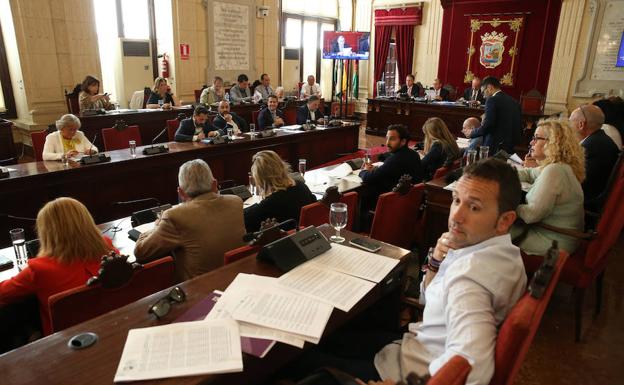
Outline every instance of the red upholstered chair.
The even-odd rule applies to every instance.
[[[285,125],[292,125],[296,124],[296,120],[297,110],[292,108],[284,111],[284,121]]]
[[[455,355],[431,377],[427,383],[427,385],[464,385],[469,374],[472,368],[468,361],[463,357],[459,355]]]
[[[329,217],[330,207],[326,205],[323,202],[319,201],[305,206],[301,208],[299,226],[304,228],[312,225],[316,227],[329,222]],[[356,215],[358,203],[358,196],[357,192],[350,192],[341,196],[339,202],[345,203],[347,205],[348,215],[346,230],[352,230]]]
[[[35,132],[31,132],[31,138],[34,155],[36,161],[42,161],[42,155],[45,142],[45,139],[48,133],[45,129],[44,131]]]
[[[129,148],[129,141],[133,139],[136,143],[136,146],[141,146],[142,144],[139,126],[136,125],[129,126],[121,131],[114,128],[106,128],[102,129],[102,133],[105,151],[109,151],[122,149]]]
[[[167,129],[168,141],[172,142],[173,141],[175,140],[175,133],[179,127],[180,121],[176,119],[166,120]]]
[[[224,265],[226,265],[234,262],[245,257],[258,253],[262,246],[258,245],[254,245],[250,246],[246,245],[229,251],[224,254]]]
[[[460,167],[460,159],[456,159],[451,165],[438,168],[435,172],[432,179],[437,179],[446,176],[447,173],[451,171],[456,169]]]
[[[258,116],[260,112],[260,110],[256,111],[252,111],[252,123],[256,125],[257,128],[257,124]]]
[[[142,269],[136,270],[128,283],[118,288],[112,289],[106,289],[99,285],[91,286],[85,285],[56,294],[50,297],[48,303],[53,332],[59,331],[113,310],[174,285],[174,262],[172,257],[166,257],[144,264]]]
[[[410,191],[404,195],[394,192],[385,193],[380,195],[378,199],[372,224],[370,235],[371,238],[409,249],[415,241],[416,228],[420,222],[420,208],[424,195],[424,184],[420,183],[411,187]]]
[[[327,162],[315,167],[311,168],[310,170],[322,168],[327,167],[333,165],[340,164],[356,158],[362,158],[366,155],[364,150],[359,150],[355,152],[350,154],[344,155],[334,160]]]
[[[511,310],[499,329],[495,350],[495,372],[489,385],[512,385],[536,333],[539,327],[544,312],[548,304],[568,257],[565,252],[561,252],[550,281],[541,298],[537,299],[531,296],[529,292],[525,293]]]
[[[520,100],[521,109],[523,112],[534,113],[542,113],[544,110],[544,106],[546,97],[541,94],[538,90],[533,89],[525,93],[521,93]]]

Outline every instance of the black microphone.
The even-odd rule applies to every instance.
[[[91,154],[93,147],[98,135],[97,131],[91,143],[91,145],[88,151],[90,155],[86,156],[84,156],[80,159],[80,163],[84,165],[88,165],[93,164],[108,162],[112,159],[105,154],[106,153],[96,154]]]
[[[261,230],[254,232],[246,233],[243,237],[243,242],[250,242],[259,239],[263,233],[269,231],[273,231],[277,228],[284,230],[288,229],[287,225],[293,225],[298,232],[297,223],[294,219],[288,219],[271,227]]]
[[[166,127],[156,135],[153,139],[150,147],[145,147],[143,150],[143,155],[153,155],[158,154],[165,153],[169,152],[169,148],[164,145],[155,146],[154,144],[157,139],[161,136],[167,131],[167,127]]]
[[[148,198],[136,199],[137,200],[121,201],[113,202],[112,205],[115,206],[119,206],[136,204],[143,203],[153,202],[157,205],[161,205],[161,203],[157,198],[149,197]]]
[[[0,213],[0,217],[8,219],[12,219],[25,221],[29,221],[36,222],[36,219],[34,218],[25,217],[15,216],[10,214],[4,213]]]

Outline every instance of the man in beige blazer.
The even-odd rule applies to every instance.
[[[245,232],[243,217],[243,202],[239,197],[232,195],[222,196],[218,194],[215,180],[207,163],[200,159],[185,162],[180,168],[178,177],[179,181],[178,193],[183,203],[164,212],[153,230],[143,233],[136,242],[134,253],[139,262],[162,256],[172,251],[176,267],[176,280],[183,281],[210,271],[223,265],[223,256],[225,252],[243,245],[242,239]]]

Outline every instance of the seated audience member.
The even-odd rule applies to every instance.
[[[471,149],[477,150],[478,147],[480,147],[483,141],[483,137],[482,136],[471,138],[471,134],[474,129],[480,126],[481,123],[479,119],[475,117],[471,117],[464,120],[462,128],[462,132],[466,137],[470,139],[469,147],[468,145],[467,149],[473,150]]]
[[[583,150],[572,127],[566,122],[553,119],[539,122],[531,143],[531,149],[525,158],[525,168],[518,171],[520,181],[533,184],[526,195],[526,204],[518,205],[517,216],[527,224],[542,223],[565,229],[583,231],[584,225],[583,193],[581,183],[585,177],[585,171]],[[574,238],[541,228],[537,226],[515,225],[512,231],[515,240],[518,236],[518,246],[528,254],[545,255],[555,239],[559,242],[559,248],[571,253],[576,249],[578,241]]]
[[[622,148],[622,137],[617,127],[618,122],[617,117],[616,105],[611,100],[607,99],[601,99],[594,102],[593,105],[599,107],[603,113],[605,117],[604,122],[601,128],[613,141],[616,145],[619,150],[623,149]]]
[[[110,98],[108,94],[99,94],[100,84],[100,80],[88,74],[81,84],[81,91],[79,95],[79,101],[80,111],[102,109],[111,110],[116,108],[110,101]]]
[[[274,151],[267,150],[256,153],[252,159],[251,174],[261,197],[262,201],[244,209],[245,229],[249,232],[259,231],[262,222],[270,218],[274,218],[279,222],[293,218],[298,224],[300,208],[316,201],[315,197],[304,182],[294,180],[289,176],[290,166],[281,159]]]
[[[232,103],[251,102],[252,92],[249,86],[249,80],[246,74],[240,74],[237,79],[238,84],[230,88],[230,98]]]
[[[243,220],[243,201],[235,195],[218,195],[217,184],[207,163],[199,158],[185,163],[180,168],[178,176],[178,194],[183,203],[163,212],[154,229],[139,235],[134,252],[138,261],[143,261],[173,253],[176,279],[181,282],[210,271],[223,265],[223,256],[225,252],[243,245],[242,238],[245,232]]]
[[[434,117],[428,119],[424,124],[422,129],[425,136],[424,145],[424,156],[421,160],[425,180],[431,179],[437,169],[451,163],[460,157],[460,151],[455,139],[442,119]]]
[[[42,156],[43,160],[60,160],[64,157],[70,158],[80,154],[91,155],[97,153],[98,149],[87,139],[83,132],[79,131],[81,124],[80,120],[74,114],[65,114],[56,123],[56,127],[58,131],[48,134],[46,137]]]
[[[247,122],[241,117],[235,113],[230,111],[230,103],[224,100],[219,103],[218,108],[218,114],[215,118],[212,125],[223,133],[227,133],[227,128],[232,127],[236,135],[242,132],[248,132],[249,128]]]
[[[200,99],[200,103],[206,105],[211,105],[220,101],[224,100],[225,96],[225,90],[222,77],[216,76],[213,81],[213,85],[204,89],[201,94]]]
[[[52,330],[47,299],[53,295],[70,289],[85,285],[88,279],[99,274],[101,257],[115,250],[109,238],[103,238],[86,207],[75,199],[62,197],[49,202],[39,211],[36,221],[36,228],[40,245],[38,256],[28,260],[28,265],[14,277],[0,283],[0,306],[21,300],[34,295],[38,299],[44,336],[50,334]]]
[[[471,102],[477,102],[482,105],[485,101],[483,93],[481,89],[481,79],[477,77],[473,77],[471,84],[471,87],[465,89],[463,96],[463,100]]]
[[[619,150],[615,144],[601,128],[604,122],[604,115],[598,106],[591,105],[582,105],[571,113],[569,120],[573,127],[577,130],[578,136],[585,151],[585,179],[582,184],[586,208],[590,210],[596,210],[600,208],[600,196],[604,191],[611,172],[617,160]]]
[[[280,86],[278,86],[275,90],[275,96],[278,98],[278,102],[283,102],[285,99],[285,92],[284,87]]]
[[[267,107],[261,110],[257,118],[258,128],[259,130],[263,130],[268,129],[272,127],[279,127],[284,125],[284,116],[282,111],[277,109],[278,105],[278,97],[274,95],[270,95],[267,101]]]
[[[401,86],[399,93],[404,94],[406,94],[411,97],[419,97],[420,95],[420,87],[416,84],[414,83],[415,79],[414,75],[410,74],[409,73],[406,77],[406,84]]]
[[[423,179],[423,171],[420,159],[417,152],[410,149],[407,145],[410,137],[408,129],[405,125],[395,124],[387,127],[386,142],[389,154],[382,165],[378,167],[366,162],[359,174],[364,184],[364,190],[362,193],[362,209],[366,210],[373,209],[380,194],[391,191],[396,185],[402,175],[409,174],[412,178],[412,183],[420,183]]]
[[[385,380],[384,385],[405,381],[409,373],[413,372],[419,376],[433,375],[455,355],[461,355],[473,365],[466,384],[489,384],[495,369],[495,349],[498,327],[525,291],[527,278],[519,249],[512,244],[509,230],[516,217],[515,210],[521,199],[521,186],[514,169],[500,160],[489,158],[467,166],[456,185],[448,219],[448,232],[442,234],[435,247],[430,249],[424,277],[421,283],[420,299],[425,308],[421,322],[411,324],[403,335],[379,331],[343,331],[305,354],[295,365],[299,373],[308,373],[320,366],[333,366],[365,381]]]
[[[192,117],[182,120],[175,134],[175,141],[180,142],[193,142],[200,141],[208,137],[213,137],[226,134],[225,132],[214,128],[208,121],[209,110],[205,107],[200,105],[195,108]]]
[[[262,74],[260,80],[260,84],[254,88],[254,94],[259,93],[261,97],[261,102],[266,102],[269,95],[270,95],[274,94],[273,90],[270,85],[271,80],[269,75],[267,74]]]
[[[435,91],[435,95],[434,100],[441,101],[447,101],[449,96],[449,91],[446,89],[442,87],[442,83],[440,79],[436,78],[433,83],[433,90]]]
[[[296,124],[305,124],[309,120],[313,123],[317,123],[317,121],[321,121],[323,118],[322,114],[319,109],[320,103],[320,98],[313,95],[308,98],[307,103],[297,109]]]
[[[315,83],[315,79],[314,75],[309,75],[307,78],[307,82],[303,84],[301,89],[300,96],[301,99],[306,99],[313,95],[314,95],[320,98],[322,97],[321,89],[319,84]]]
[[[155,109],[159,108],[168,109],[179,104],[176,97],[170,92],[169,87],[165,78],[159,77],[155,79],[153,88],[149,98],[146,103],[146,108],[151,109]]]

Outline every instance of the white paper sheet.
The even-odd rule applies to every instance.
[[[332,248],[312,260],[308,263],[314,264],[318,264],[336,271],[378,283],[386,277],[399,262],[399,260],[387,257],[366,251],[343,245],[332,243]]]
[[[238,325],[233,320],[212,320],[210,321],[184,322],[154,327],[130,330],[124,348],[121,359],[114,378],[114,382],[133,381],[215,373],[239,372],[243,370],[243,366]]]
[[[353,170],[351,166],[347,163],[343,163],[327,172],[328,175],[332,177],[342,178],[352,174]]]
[[[375,283],[334,271],[317,264],[305,263],[283,275],[277,281],[279,285],[283,287],[309,297],[323,301],[343,311],[347,312],[376,285]]]

